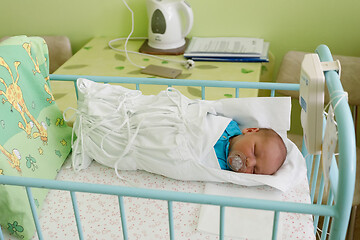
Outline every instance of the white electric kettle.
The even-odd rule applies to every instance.
[[[148,45],[153,48],[162,50],[179,48],[185,45],[185,37],[190,31],[192,27],[193,23],[193,13],[191,8],[189,4],[184,0],[147,0],[147,9],[149,21],[148,34]]]

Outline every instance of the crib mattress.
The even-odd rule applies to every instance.
[[[113,185],[134,186],[145,188],[195,193],[204,193],[207,184],[203,182],[181,181],[171,179],[143,171],[121,171],[121,175],[125,180],[121,180],[114,174],[114,169],[106,167],[95,162],[85,171],[77,173],[72,170],[69,159],[64,165],[58,175],[57,180],[85,182]],[[116,196],[85,193],[76,193],[85,239],[123,239],[118,200]],[[124,197],[129,239],[169,239],[168,217],[166,201]],[[46,199],[40,217],[40,221],[45,239],[79,239],[72,207],[70,193],[51,189]],[[173,206],[175,239],[189,239],[193,240],[218,239],[217,235],[198,229],[201,206],[197,204],[174,202]],[[312,219],[310,215],[287,213],[280,213],[280,226],[281,230],[278,239],[315,239]],[[289,191],[279,194],[282,201],[310,203],[309,191],[306,176],[300,183]],[[251,187],[253,191],[279,191],[266,186]],[[231,184],[215,183],[218,187],[235,188],[250,188]],[[245,239],[240,237],[226,237],[226,239]],[[9,236],[5,235],[5,239],[13,239]],[[36,235],[32,239],[38,239]]]

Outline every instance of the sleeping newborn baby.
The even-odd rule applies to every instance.
[[[192,100],[187,98],[175,89],[169,89],[162,91],[157,95],[143,95],[139,90],[132,90],[116,85],[96,83],[86,79],[78,79],[77,83],[79,96],[73,133],[76,138],[72,143],[72,161],[74,170],[78,171],[88,168],[93,160],[106,166],[114,168],[116,174],[121,178],[121,170],[142,170],[179,180],[192,181],[229,182],[236,184],[251,186],[261,185],[265,184],[282,190],[288,188],[288,179],[295,175],[292,171],[294,165],[284,163],[285,156],[291,152],[291,148],[285,147],[281,137],[273,129],[257,128],[245,128],[254,122],[254,126],[273,126],[268,124],[256,125],[256,121],[241,109],[257,108],[248,99],[246,105],[237,102],[242,99],[231,99],[219,102],[215,101]],[[227,115],[218,110],[220,105],[222,109],[228,108],[235,113],[242,112],[241,117]],[[290,99],[286,99],[286,105],[290,105]],[[264,119],[270,118],[262,113]],[[244,121],[250,123],[244,126]]]
[[[246,128],[241,131],[236,122],[232,120],[229,124],[220,138],[217,142],[214,147],[221,169],[226,170],[230,170],[242,173],[259,174],[272,175],[280,168],[285,160],[287,153],[285,145],[282,139],[273,129],[265,128]]]

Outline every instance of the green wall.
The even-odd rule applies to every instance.
[[[328,44],[333,54],[341,55],[360,56],[360,1],[351,0],[249,0],[188,0],[194,12],[194,26],[189,36],[231,36],[260,37],[271,43],[270,49],[276,58],[275,67],[277,70],[284,54],[290,50],[306,51],[311,52],[320,44]],[[0,38],[4,36],[25,34],[30,35],[67,35],[71,40],[74,53],[93,37],[100,36],[124,37],[128,35],[131,29],[131,15],[121,0],[1,0],[0,27]],[[147,36],[146,0],[127,0],[130,7],[134,10],[135,18],[135,28],[133,36]]]
[[[360,1],[350,0],[251,0],[188,0],[193,9],[195,20],[190,36],[239,36],[260,37],[271,43],[271,49],[276,59],[276,66],[278,67],[283,55],[289,50],[312,51],[321,43],[327,44],[334,54],[360,56],[360,32],[359,28],[360,18]],[[25,34],[30,35],[66,35],[70,37],[74,52],[94,36],[108,36],[121,37],[125,36],[130,32],[131,26],[130,14],[121,0],[30,0],[1,0],[1,10],[0,19],[1,23],[0,36]],[[135,27],[134,36],[147,36],[147,22],[145,0],[127,0],[135,15]]]

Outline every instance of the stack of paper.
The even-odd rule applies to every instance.
[[[226,37],[204,38],[197,37],[193,37],[191,40],[189,45],[184,53],[184,57],[192,59],[196,61],[221,61],[244,62],[268,62],[269,42],[264,42],[264,40],[259,38]]]

